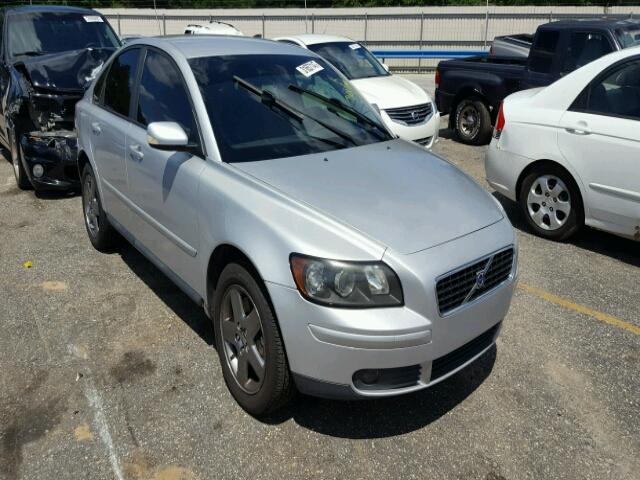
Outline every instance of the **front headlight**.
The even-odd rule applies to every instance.
[[[385,264],[381,262],[346,262],[315,258],[292,253],[290,260],[291,268],[296,285],[303,296],[310,301],[328,306],[348,308],[364,308],[402,306],[404,302],[401,284],[396,274]]]

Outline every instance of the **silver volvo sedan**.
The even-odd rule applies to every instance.
[[[192,36],[136,40],[114,54],[76,109],[84,220],[90,241],[99,250],[109,250],[121,233],[207,312],[212,321],[224,378],[235,399],[247,412],[258,416],[284,405],[294,391],[332,398],[382,397],[415,391],[436,384],[475,360],[493,345],[509,307],[517,274],[517,250],[515,233],[498,202],[459,169],[419,147],[390,135],[378,115],[339,72],[312,52],[293,46],[259,39],[232,37],[205,38]]]

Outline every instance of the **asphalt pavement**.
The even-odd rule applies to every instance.
[[[520,284],[496,347],[473,365],[429,390],[391,399],[345,403],[299,396],[287,410],[258,421],[241,410],[227,391],[212,343],[212,330],[204,313],[131,246],[124,245],[112,254],[97,253],[86,239],[79,196],[33,194],[17,190],[9,162],[0,163],[0,479],[77,479],[155,480],[309,478],[346,479],[387,478],[515,480],[520,479],[638,479],[640,462],[640,244],[588,229],[571,243],[553,243],[528,234],[517,208],[500,197],[519,235]],[[435,151],[463,169],[485,187],[483,160],[485,148],[464,146],[451,140],[445,128]]]

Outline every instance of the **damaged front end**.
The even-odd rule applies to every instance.
[[[75,105],[82,98],[85,89],[97,74],[114,49],[106,49],[96,50],[90,49],[77,52],[71,52],[24,61],[16,63],[13,70],[15,82],[9,110],[8,124],[13,132],[20,148],[20,156],[26,173],[34,188],[44,190],[66,190],[79,188],[79,177],[77,169],[77,141],[74,123]]]

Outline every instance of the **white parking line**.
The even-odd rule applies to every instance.
[[[97,430],[102,441],[107,449],[109,459],[112,469],[117,480],[124,480],[124,478],[120,464],[108,426],[104,412],[104,406],[101,398],[91,379],[85,377],[85,395],[94,412],[94,426]]]

